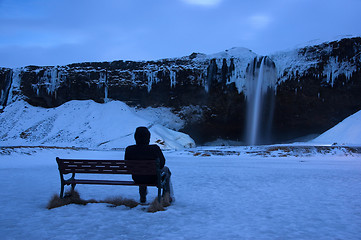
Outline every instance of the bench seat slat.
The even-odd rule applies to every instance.
[[[146,169],[142,170],[133,171],[131,170],[113,169],[83,169],[71,168],[67,168],[62,170],[61,169],[62,174],[78,173],[85,173],[89,174],[93,173],[100,174],[131,174],[135,173],[138,175],[153,175],[157,174]]]
[[[86,184],[105,185],[136,185],[134,186],[143,185],[141,184],[137,184],[133,181],[126,181],[108,180],[98,180],[80,179],[74,179],[72,180],[67,180],[66,179],[65,184],[69,184],[73,183],[78,184]],[[158,184],[147,184],[145,185],[151,186],[155,186]]]
[[[154,161],[145,160],[104,160],[70,159],[62,159],[58,163],[60,172],[64,174],[75,173],[92,173],[115,174],[127,174],[150,175],[156,175],[156,165]]]

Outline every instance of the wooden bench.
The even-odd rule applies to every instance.
[[[61,185],[60,198],[63,198],[64,190],[64,185],[71,185],[73,192],[76,184],[85,184],[108,185],[117,185],[140,186],[154,186],[158,188],[158,200],[160,203],[161,195],[161,190],[165,183],[161,181],[161,172],[159,166],[159,159],[155,160],[99,160],[77,159],[62,159],[58,157],[56,159],[60,175]],[[133,174],[140,175],[157,175],[158,180],[156,184],[138,184],[133,181],[106,180],[86,179],[79,179],[75,178],[75,174],[122,174],[129,175]],[[64,179],[64,174],[73,174],[69,179]]]

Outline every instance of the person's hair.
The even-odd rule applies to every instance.
[[[149,144],[150,140],[150,135],[151,135],[149,131],[146,127],[137,127],[135,132],[134,137],[137,145],[138,144]]]

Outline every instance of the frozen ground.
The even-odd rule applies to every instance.
[[[106,204],[69,205],[47,211],[46,206],[52,195],[59,192],[60,183],[55,157],[93,158],[120,159],[125,153],[121,151],[81,151],[61,149],[17,148],[0,148],[0,239],[180,239],[340,239],[355,240],[361,237],[361,155],[350,149],[336,147],[328,151],[319,151],[314,149],[300,150],[302,146],[288,146],[276,147],[267,147],[247,148],[207,147],[177,151],[164,151],[168,164],[171,170],[176,202],[163,212],[147,213],[142,205],[132,209],[124,207],[109,208]],[[120,196],[138,200],[138,192],[136,187],[120,186],[93,186],[80,185],[76,187],[83,199],[94,198],[98,200],[113,196]],[[156,189],[151,187],[147,200],[153,200],[156,195]]]

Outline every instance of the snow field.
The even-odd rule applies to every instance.
[[[361,186],[361,155],[348,156],[315,154],[311,157],[296,157],[292,156],[281,158],[272,157],[252,156],[246,154],[208,157],[193,156],[189,151],[165,151],[166,164],[171,170],[176,202],[164,212],[146,213],[144,205],[131,209],[124,207],[108,208],[106,204],[70,205],[50,210],[45,208],[52,195],[60,192],[60,182],[55,157],[64,157],[102,159],[123,159],[124,151],[83,151],[44,149],[18,149],[9,154],[0,156],[0,227],[1,239],[352,239],[358,239],[361,234]],[[137,187],[119,186],[112,186],[78,185],[76,188],[83,199],[94,198],[98,200],[113,196],[119,196],[139,200]],[[156,198],[156,188],[149,188],[148,202]]]

